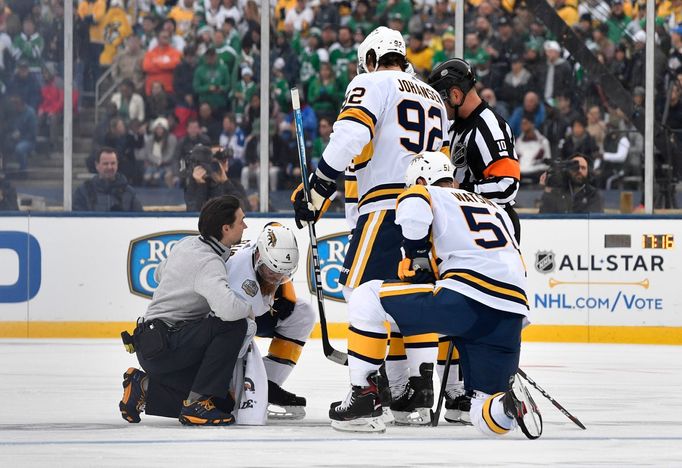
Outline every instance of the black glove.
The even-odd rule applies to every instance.
[[[275,298],[273,304],[271,308],[271,313],[277,316],[278,320],[284,320],[289,317],[292,313],[296,304],[283,296],[283,287],[278,287],[275,293]]]
[[[306,204],[302,182],[292,194],[291,200],[294,208],[295,219],[298,229],[303,228],[305,223],[310,222],[316,222],[327,209],[331,203],[331,197],[336,193],[336,182],[321,179],[314,173],[310,175],[309,183],[311,194],[311,199],[310,204]]]
[[[434,272],[429,256],[431,248],[431,242],[426,238],[419,240],[415,240],[403,239],[403,248],[405,252],[405,258],[399,263],[398,270],[398,275],[401,280],[407,281],[413,283],[435,283],[436,278]]]

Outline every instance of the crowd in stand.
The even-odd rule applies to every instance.
[[[109,68],[117,86],[95,131],[90,169],[95,172],[96,158],[102,146],[116,150],[119,172],[134,186],[182,187],[187,183],[181,164],[196,143],[228,147],[227,175],[253,194],[259,186],[260,84],[262,73],[270,73],[270,190],[286,190],[300,181],[289,88],[301,87],[304,131],[313,165],[325,148],[348,83],[357,73],[356,47],[370,31],[381,24],[402,31],[407,40],[409,62],[423,79],[437,63],[454,56],[454,0],[271,0],[271,44],[268,71],[260,67],[260,0],[80,0],[75,7],[76,63],[76,96],[91,96],[98,78]],[[606,90],[576,61],[519,0],[468,0],[465,5],[465,58],[475,67],[480,94],[508,121],[515,135],[523,179],[527,183],[537,183],[549,160],[567,158],[578,151],[588,156],[594,180],[602,187],[616,186],[627,175],[639,175],[643,149],[642,137],[622,111],[609,107]],[[63,0],[0,0],[0,75],[7,119],[0,119],[5,152],[26,169],[27,155],[36,150],[36,134],[55,140],[59,132],[63,93]],[[645,0],[553,0],[554,9],[632,96],[636,111],[643,109],[645,66]],[[682,0],[657,1],[655,74],[657,94],[657,118],[675,131],[682,128]]]

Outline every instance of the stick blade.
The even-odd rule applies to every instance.
[[[325,356],[330,360],[336,363],[344,366],[348,366],[348,356],[346,353],[333,349],[325,350]]]

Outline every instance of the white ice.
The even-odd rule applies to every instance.
[[[308,398],[308,416],[302,421],[259,427],[191,428],[181,426],[176,420],[142,415],[141,424],[129,424],[120,417],[117,405],[122,395],[121,378],[126,368],[137,363],[116,340],[0,340],[0,467],[31,466],[201,466],[298,467],[399,466],[403,467],[536,465],[682,466],[682,347],[662,346],[562,344],[529,343],[523,346],[521,364],[528,374],[588,427],[581,431],[537,392],[532,391],[545,419],[545,430],[541,440],[527,441],[520,432],[498,439],[487,439],[471,427],[454,427],[443,421],[437,428],[389,427],[385,434],[368,435],[339,433],[330,428],[327,413],[330,402],[344,398],[348,389],[346,369],[324,358],[319,340],[309,342],[286,388]],[[345,342],[337,341],[334,345],[343,350]],[[268,342],[260,341],[262,351]]]

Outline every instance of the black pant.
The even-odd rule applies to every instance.
[[[245,319],[229,322],[223,321],[216,317],[209,317],[204,319],[186,323],[174,330],[170,330],[167,335],[167,349],[152,359],[144,359],[138,351],[138,361],[149,377],[145,410],[146,414],[178,418],[184,400],[191,391],[229,401],[228,391],[235,364],[246,334],[247,326]],[[221,409],[226,405],[215,402]]]
[[[514,228],[514,236],[518,244],[520,245],[521,231],[519,216],[511,205],[505,205],[503,208],[509,216]]]

